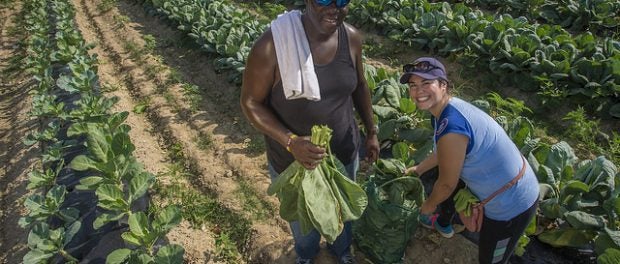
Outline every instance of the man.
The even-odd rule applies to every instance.
[[[377,159],[379,148],[377,137],[377,129],[373,122],[370,95],[364,75],[361,56],[362,36],[355,28],[343,22],[348,10],[348,0],[305,0],[306,10],[302,13],[289,12],[276,19],[270,28],[255,42],[248,58],[244,74],[240,101],[243,112],[253,126],[265,135],[269,170],[272,180],[295,160],[308,169],[314,169],[326,154],[324,149],[310,143],[310,130],[313,125],[326,125],[332,129],[331,151],[345,165],[349,178],[354,179],[359,163],[358,154],[360,142],[360,136],[355,117],[354,108],[364,125],[366,132],[365,146],[368,160],[373,162]],[[310,263],[319,251],[320,234],[315,230],[304,236],[297,222],[292,222],[291,227],[295,242],[298,263]],[[285,18],[293,24],[297,23],[302,36],[297,44],[303,53],[303,47],[307,48],[311,62],[310,71],[300,69],[309,60],[302,56],[298,63],[287,64],[292,58],[283,51],[296,44],[290,42],[296,34],[294,26],[281,31],[278,21]],[[340,263],[355,263],[349,252],[352,240],[351,223],[346,223],[343,232],[329,247]],[[305,92],[315,90],[310,96],[293,99],[291,89]],[[304,87],[290,87],[291,80],[299,83]],[[291,69],[290,65],[300,65],[300,67]],[[302,72],[301,76],[293,76]]]

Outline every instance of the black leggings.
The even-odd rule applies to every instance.
[[[520,214],[507,221],[497,221],[484,216],[479,238],[479,263],[484,264],[506,263],[514,251],[516,245],[520,237],[523,233],[536,213],[538,202],[535,202],[532,206]],[[455,193],[466,185],[460,180],[457,187],[450,197],[439,205],[439,216],[436,221],[442,226],[446,226],[451,223],[456,214],[453,199]]]
[[[507,263],[507,262],[513,253],[521,234],[522,235],[532,219],[536,214],[538,202],[535,202],[531,207],[515,217],[507,221],[499,221],[491,219],[485,216],[484,217],[480,233],[479,250],[479,263]]]

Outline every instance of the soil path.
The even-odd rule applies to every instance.
[[[22,203],[29,193],[26,188],[28,180],[27,174],[38,166],[37,159],[41,155],[37,146],[28,147],[21,142],[25,134],[38,129],[39,124],[27,116],[31,105],[31,100],[28,93],[34,83],[16,66],[20,63],[19,58],[24,54],[18,42],[23,36],[19,35],[19,31],[16,27],[18,16],[22,9],[22,4],[18,2],[10,4],[0,4],[0,56],[0,235],[0,263],[20,263],[27,249],[26,245],[28,233],[25,229],[19,228],[18,219],[26,213]]]

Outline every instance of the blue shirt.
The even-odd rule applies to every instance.
[[[482,201],[517,176],[523,164],[521,153],[500,125],[487,114],[473,105],[458,98],[453,97],[443,111],[438,119],[431,118],[435,132],[435,143],[443,136],[449,133],[455,133],[463,135],[469,138],[464,163],[460,177],[467,185],[470,190]],[[532,206],[538,198],[539,188],[537,178],[526,160],[526,168],[524,176],[515,185],[493,198],[485,207],[485,215],[492,219],[500,221],[510,220]]]

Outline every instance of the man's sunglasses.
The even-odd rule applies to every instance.
[[[315,0],[315,1],[318,5],[326,7],[331,5],[334,1],[336,3],[336,7],[340,8],[345,7],[348,3],[349,5],[350,0]]]
[[[422,61],[412,64],[407,64],[403,66],[403,72],[407,73],[410,72],[421,72],[425,73],[431,71],[435,69],[439,69],[439,67],[433,65],[427,61]]]

